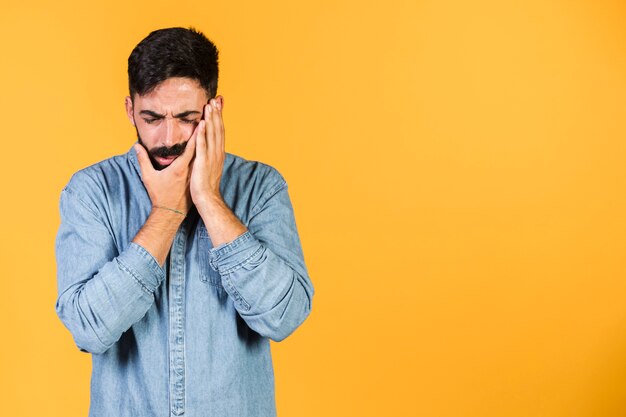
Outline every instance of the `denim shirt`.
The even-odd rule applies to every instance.
[[[230,242],[214,248],[207,230],[195,209],[189,213],[177,232],[168,257],[163,267],[141,246],[131,242],[151,212],[151,201],[143,184],[135,151],[131,148],[128,153],[111,158],[75,173],[62,192],[60,201],[61,223],[56,242],[58,286],[57,314],[71,333],[78,348],[92,354],[90,417],[158,416],[219,417],[275,416],[274,381],[269,340],[280,341],[293,332],[308,316],[314,291],[306,269],[285,180],[273,167],[226,154],[220,189],[225,202],[249,230]]]

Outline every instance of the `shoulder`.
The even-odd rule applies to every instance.
[[[130,153],[123,154],[111,157],[82,169],[73,174],[63,191],[72,194],[84,202],[90,205],[98,205],[98,198],[109,195],[111,191],[118,189],[129,182],[129,178],[134,175],[134,170],[132,162],[130,159]]]
[[[287,182],[277,169],[267,164],[257,161],[248,160],[239,156],[227,153],[222,177],[221,190],[222,194],[227,201],[231,201],[234,205],[245,205],[249,210],[255,207],[259,207],[277,193],[287,187]]]
[[[227,153],[224,168],[224,175],[237,180],[252,181],[267,184],[286,184],[286,181],[276,168],[264,163],[258,161],[248,160],[242,157],[233,154]]]

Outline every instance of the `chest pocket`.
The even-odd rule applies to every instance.
[[[222,288],[221,277],[219,273],[210,266],[209,259],[209,250],[213,247],[206,228],[202,223],[198,228],[197,236],[198,252],[198,261],[200,272],[200,277],[201,281],[217,287]]]

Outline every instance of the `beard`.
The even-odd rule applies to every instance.
[[[136,128],[137,134],[138,142],[147,152],[150,160],[153,166],[157,170],[162,170],[168,167],[160,164],[154,157],[159,157],[180,156],[184,151],[186,147],[188,141],[183,142],[172,146],[173,147],[165,147],[165,146],[149,149],[142,140]]]

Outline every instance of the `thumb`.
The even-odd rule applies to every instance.
[[[180,157],[175,160],[173,164],[177,162],[179,159],[183,162],[180,163],[186,162],[188,165],[193,158],[195,154],[196,146],[196,137],[198,133],[198,128],[197,126],[191,137],[188,141],[184,150]]]
[[[143,175],[144,175],[151,171],[153,168],[146,151],[141,145],[135,143],[134,148],[137,154],[137,158]]]

